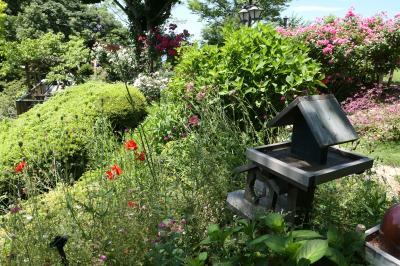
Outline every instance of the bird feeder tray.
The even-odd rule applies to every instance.
[[[339,148],[328,147],[327,160],[324,165],[319,164],[312,161],[308,161],[291,152],[291,142],[286,142],[247,149],[246,158],[254,163],[263,170],[292,184],[305,191],[309,191],[309,188],[341,177],[357,173],[361,173],[372,167],[373,160],[367,157],[351,152],[343,150]]]

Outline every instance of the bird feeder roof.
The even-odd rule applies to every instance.
[[[281,112],[266,125],[270,127],[289,125],[298,123],[304,120],[310,130],[316,141],[320,147],[325,147],[356,140],[358,136],[343,110],[334,96],[330,94],[331,95],[319,95],[298,97],[292,102]]]

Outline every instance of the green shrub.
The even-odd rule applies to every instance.
[[[208,229],[208,237],[199,243],[202,252],[198,254],[196,258],[190,261],[189,265],[308,265],[353,265],[362,261],[361,256],[365,237],[363,233],[353,232],[342,233],[334,229],[330,229],[326,235],[310,230],[292,230],[287,227],[281,214],[275,213],[269,213],[262,217],[250,221],[242,219],[225,228],[221,228],[216,224],[210,225]]]
[[[314,225],[320,228],[327,228],[333,226],[342,230],[354,230],[357,224],[364,224],[368,229],[379,223],[385,212],[393,203],[387,195],[384,185],[376,180],[370,178],[364,175],[357,175],[355,176],[347,177],[318,186],[314,203],[313,220]]]
[[[16,195],[26,182],[15,173],[15,167],[24,157],[27,163],[27,171],[40,177],[38,183],[43,182],[44,187],[55,182],[53,173],[63,170],[62,177],[75,179],[81,175],[90,161],[89,154],[91,149],[98,149],[91,140],[97,137],[94,133],[96,120],[103,117],[109,119],[114,129],[121,129],[127,127],[135,127],[145,115],[145,98],[137,89],[129,88],[134,101],[134,108],[132,108],[126,98],[126,87],[122,84],[110,84],[92,82],[73,87],[56,95],[43,104],[36,106],[16,119],[9,121],[4,121],[1,125],[0,140],[1,144],[0,149],[0,194],[10,193]]]
[[[256,28],[243,27],[233,32],[225,32],[225,45],[221,47],[205,45],[200,48],[196,46],[184,48],[182,57],[175,69],[176,73],[170,84],[170,89],[175,98],[195,102],[201,101],[204,95],[216,91],[221,95],[225,105],[229,109],[237,122],[246,117],[255,123],[256,128],[260,128],[262,124],[283,107],[285,103],[290,101],[298,95],[316,92],[316,88],[324,86],[321,81],[324,77],[320,73],[320,67],[316,62],[308,57],[306,47],[280,35],[269,25],[258,24]]]
[[[0,83],[0,120],[10,118],[14,118],[16,115],[16,110],[15,101],[26,92],[26,86],[24,80],[17,80],[19,79],[8,82],[4,82],[4,81]]]

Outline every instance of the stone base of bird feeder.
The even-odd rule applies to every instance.
[[[253,203],[249,201],[245,198],[245,190],[239,190],[228,193],[227,202],[227,206],[235,213],[241,217],[251,219],[264,214],[268,211],[273,211],[271,210],[272,200],[273,196],[267,191],[266,195],[259,198],[257,204]],[[281,212],[287,210],[287,194],[283,194],[278,197],[277,205],[274,211]],[[257,181],[255,185],[255,189],[260,193],[264,189],[262,183]]]

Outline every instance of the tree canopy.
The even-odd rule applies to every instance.
[[[243,6],[253,2],[246,0],[237,0],[233,1],[229,0],[218,0],[214,1],[206,0],[188,0],[188,5],[190,10],[201,17],[203,20],[207,21],[207,25],[203,30],[203,38],[211,44],[215,44],[219,43],[223,40],[221,30],[220,30],[222,26],[238,20],[238,12]],[[262,18],[270,21],[275,21],[279,20],[279,15],[280,13],[290,0],[259,0],[256,4],[263,9]]]
[[[170,17],[172,6],[180,1],[178,0],[123,0],[125,1],[117,0],[112,0],[112,3],[116,5],[127,17],[129,21],[129,25],[131,34],[134,39],[137,47],[138,46],[137,37],[151,30],[164,24],[166,20]],[[91,4],[104,2],[104,0],[82,0],[83,3]]]
[[[122,23],[115,19],[113,15],[108,12],[106,8],[83,4],[80,0],[34,0],[30,1],[18,1],[19,5],[12,3],[12,9],[8,9],[9,13],[14,15],[10,18],[9,39],[14,39],[21,40],[25,38],[38,38],[47,32],[58,33],[62,33],[68,40],[70,36],[78,36],[84,39],[90,45],[97,40],[107,39],[107,41],[114,39],[120,40],[126,38],[128,31],[123,27]],[[17,13],[13,12],[18,9]]]

